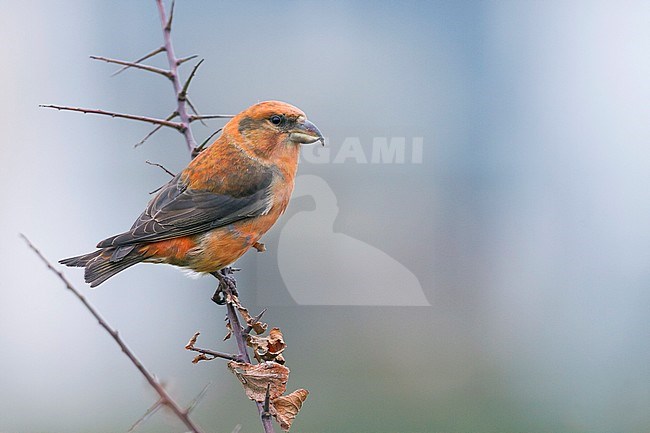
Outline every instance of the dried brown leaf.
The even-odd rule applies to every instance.
[[[229,361],[228,366],[235,376],[240,380],[249,399],[260,402],[264,402],[266,396],[267,386],[270,383],[270,388],[269,397],[271,400],[279,397],[285,392],[289,373],[289,369],[282,365],[271,361],[262,363],[255,365],[231,361]]]
[[[207,361],[212,360],[215,358],[213,357],[209,357],[208,355],[201,353],[197,355],[196,355],[194,359],[192,361],[193,364],[197,364],[198,362],[206,360]]]
[[[265,332],[269,325],[260,321],[256,318],[251,316],[249,312],[246,308],[242,306],[237,296],[228,294],[226,297],[226,301],[236,307],[247,325],[251,327],[255,332],[257,334],[261,334]],[[229,338],[229,334],[225,339]]]
[[[254,348],[254,355],[258,362],[267,361],[275,361],[283,365],[284,361],[280,354],[286,349],[286,344],[283,339],[283,336],[279,328],[272,328],[267,337],[260,337],[249,335],[247,341],[248,346]]]
[[[271,398],[269,410],[284,431],[288,431],[301,408],[309,393],[306,389],[298,389],[290,394],[272,399]]]
[[[194,348],[194,344],[195,344],[200,334],[200,332],[196,332],[186,345],[184,349],[191,350]]]
[[[262,322],[258,320],[254,320],[253,324],[252,322],[247,322],[250,327],[251,325],[251,327],[256,334],[261,334],[265,332],[268,326],[268,324],[264,322]]]
[[[263,243],[256,242],[251,246],[254,248],[259,252],[264,252],[266,251],[265,244]]]

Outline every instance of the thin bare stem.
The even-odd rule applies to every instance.
[[[185,99],[188,105],[194,114],[195,115],[199,115],[198,111],[195,107],[194,105],[186,94]],[[207,127],[207,123],[205,122],[201,119],[199,119],[202,125],[203,125]]]
[[[202,58],[193,68],[188,78],[184,84],[181,91],[178,95],[179,100],[185,100],[187,95],[187,91],[192,80],[201,64],[205,61]]]
[[[100,56],[94,56],[90,56],[91,59],[104,61],[110,63],[122,65],[132,67],[159,74],[171,79],[171,72],[167,70],[135,62],[131,62],[114,59]]]
[[[113,329],[99,313],[89,302],[65,277],[62,273],[55,268],[31,242],[23,233],[20,235],[28,246],[40,259],[47,267],[50,271],[54,273],[65,286],[69,290],[77,297],[98,322],[101,327],[105,329],[108,333],[118,345],[122,351],[140,372],[151,386],[159,395],[161,403],[169,408],[184,425],[194,433],[201,433],[202,431],[193,422],[188,415],[173,399],[162,385],[158,381],[145,367],[119,335],[117,330]]]
[[[239,352],[244,362],[251,363],[243,333],[235,307],[231,301],[226,303],[228,319],[238,347]],[[225,294],[226,301],[231,298],[236,287],[236,283],[229,268],[225,268],[220,272],[213,273],[220,281],[220,285]],[[268,411],[265,410],[263,403],[255,401],[265,433],[274,433],[274,428],[271,419],[268,415]]]
[[[239,354],[229,354],[208,349],[199,348],[194,345],[195,344],[200,333],[196,332],[185,347],[185,349],[191,351],[211,356],[214,357],[210,359],[220,358],[234,361],[241,362],[245,359]]]
[[[215,114],[211,115],[193,115],[189,116],[189,122],[193,122],[197,120],[221,119],[226,118],[233,118],[234,116],[235,115],[225,114]]]
[[[160,53],[164,51],[165,49],[164,47],[160,47],[155,50],[130,63],[137,64]],[[126,65],[113,73],[111,76],[115,76],[119,74],[127,69],[128,69],[133,66],[131,65]]]
[[[121,118],[139,121],[173,128],[181,131],[185,128],[183,124],[162,119],[148,117],[144,116],[127,114],[96,109],[83,108],[64,106],[49,104],[40,104],[39,107],[47,108],[51,108],[59,110],[81,112],[85,114],[95,114],[109,116],[115,118]]]
[[[159,12],[160,19],[163,32],[164,47],[167,55],[168,62],[172,76],[172,81],[177,99],[177,110],[183,129],[179,129],[184,135],[188,150],[191,154],[193,149],[197,146],[191,130],[189,116],[187,112],[185,101],[179,97],[181,90],[181,86],[178,71],[178,60],[175,54],[171,39],[171,28],[173,13],[173,1],[172,4],[172,12],[167,20],[165,9],[162,0],[156,0]]]
[[[144,422],[158,410],[162,405],[161,400],[157,400],[152,406],[150,406],[147,410],[139,419],[135,421],[127,431],[127,433],[133,432],[138,426]]]
[[[198,148],[197,146],[197,149],[202,150],[209,142],[214,136],[223,130],[223,128],[219,128],[204,140]]]
[[[215,135],[222,131],[223,128],[220,128],[217,130],[209,136],[197,147],[192,151],[192,158],[196,157],[199,154]]]
[[[154,129],[149,132],[144,138],[134,145],[134,149],[142,145],[152,136],[158,131],[162,128],[163,125],[157,125]],[[164,120],[169,121],[178,116],[178,113],[174,112],[169,115],[169,116]]]
[[[228,354],[223,352],[213,351],[214,350],[192,347],[187,349],[202,354],[208,355],[213,357],[212,359],[218,358],[230,360],[238,362],[242,362],[242,356],[235,354]]]
[[[261,416],[263,420],[265,419],[269,419],[270,421],[271,415],[269,411],[270,401],[270,387],[271,383],[269,382],[267,386],[264,403],[263,404],[263,412]]]
[[[208,389],[212,386],[213,382],[208,382],[210,383],[206,384],[199,394],[191,401],[186,410],[188,414],[192,412],[195,408],[202,400],[207,394]]]
[[[166,25],[165,24],[164,30],[170,32],[172,28],[172,24],[174,15],[175,4],[175,0],[172,0],[170,8],[170,11],[169,18]]]
[[[257,316],[253,317],[253,319],[249,325],[242,331],[245,336],[247,336],[252,331],[255,324],[260,320],[263,315],[267,310],[267,308],[264,308]]]
[[[152,136],[161,129],[162,129],[162,125],[155,126],[143,139],[138,142],[139,143],[134,144],[134,148],[136,148],[142,145]]]
[[[182,64],[195,58],[199,56],[197,55],[193,55],[183,58],[177,60],[176,63],[179,67]]]
[[[162,185],[154,190],[149,192],[148,194],[151,195],[156,193],[162,189],[165,185],[164,183],[163,185]]]
[[[147,160],[146,159],[145,163],[152,166],[156,166],[160,168],[172,177],[176,176],[175,175],[175,174],[170,171],[162,165],[158,163],[154,163]]]

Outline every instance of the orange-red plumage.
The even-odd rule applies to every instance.
[[[283,102],[269,101],[254,105],[236,116],[225,126],[221,136],[208,148],[202,152],[180,173],[159,191],[129,231],[104,240],[98,244],[99,250],[89,254],[62,260],[65,265],[86,267],[85,280],[94,287],[127,267],[140,262],[166,263],[191,269],[197,272],[214,272],[236,261],[270,229],[287,207],[293,189],[300,145],[323,141],[322,135],[299,109]]]

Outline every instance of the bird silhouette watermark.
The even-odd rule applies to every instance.
[[[356,306],[431,306],[420,280],[408,265],[378,246],[369,244],[350,233],[334,230],[334,223],[341,210],[334,190],[326,180],[319,176],[309,174],[297,176],[293,197],[299,203],[307,198],[314,205],[307,209],[299,204],[284,217],[284,222],[277,234],[271,241],[274,247],[267,250],[272,254],[271,258],[261,258],[258,262],[258,273],[268,276],[270,263],[274,261],[284,289],[289,297],[280,297],[277,290],[267,287],[257,294],[259,305],[266,305],[270,302],[285,305]]]

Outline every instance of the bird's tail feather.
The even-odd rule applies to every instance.
[[[138,253],[134,250],[118,260],[110,260],[114,252],[115,248],[105,248],[87,254],[60,260],[59,263],[73,267],[85,267],[84,273],[85,281],[91,285],[89,286],[94,288],[116,274],[144,260],[144,256]]]

